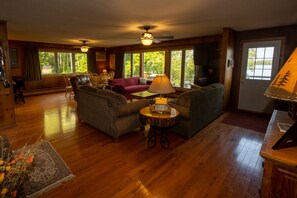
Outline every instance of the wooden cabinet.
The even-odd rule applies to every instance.
[[[288,148],[276,150],[273,150],[272,147],[277,141],[284,133],[281,133],[276,122],[293,123],[293,119],[292,121],[286,112],[275,110],[272,116],[266,132],[265,136],[260,153],[261,156],[265,159],[264,164],[264,168],[262,180],[261,193],[261,197],[268,197],[293,198],[297,198],[297,147]]]

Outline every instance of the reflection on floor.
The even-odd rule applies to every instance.
[[[143,133],[135,131],[116,142],[108,136],[78,119],[76,115],[76,102],[65,98],[63,93],[26,97],[26,104],[20,104],[16,105],[17,126],[13,128],[2,130],[0,134],[8,136],[12,143],[13,149],[22,146],[26,143],[34,142],[36,138],[41,137],[50,141],[53,146],[76,176],[73,180],[67,182],[44,195],[44,197],[179,197],[259,197],[258,191],[260,187],[262,171],[262,160],[259,153],[264,134],[238,127],[221,123],[227,114],[222,116],[202,130],[188,141],[172,133],[169,133],[170,147],[166,151],[159,146],[149,150]]]

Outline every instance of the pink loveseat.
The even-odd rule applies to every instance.
[[[111,80],[110,83],[113,87],[112,90],[123,95],[128,99],[132,98],[130,94],[133,93],[147,90],[150,85],[151,81],[146,81],[145,79],[138,77],[133,77],[129,78],[119,78]]]

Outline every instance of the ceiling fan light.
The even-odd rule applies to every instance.
[[[143,33],[141,37],[141,41],[143,45],[151,45],[153,42],[153,36],[150,32],[146,32],[144,33]]]
[[[88,52],[89,46],[88,46],[84,44],[84,45],[81,46],[81,51],[84,52]]]
[[[142,44],[145,45],[151,45],[153,41],[153,39],[141,39]]]

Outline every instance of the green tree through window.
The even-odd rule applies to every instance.
[[[171,51],[171,73],[170,71],[171,77],[170,77],[172,85],[176,87],[180,87],[181,85],[181,78],[182,60],[182,50],[178,50],[180,51]]]
[[[78,72],[84,72],[88,71],[87,66],[87,54],[83,53],[75,53],[75,71]]]
[[[143,63],[144,65],[144,77],[151,80],[158,74],[164,74],[165,66],[165,51],[156,51],[152,52],[145,52],[143,53],[144,59]]]
[[[54,52],[39,52],[39,57],[40,63],[42,74],[55,74],[57,71],[55,65],[56,65],[55,62],[55,56]]]
[[[78,72],[87,72],[87,54],[85,53],[62,52],[43,51],[39,51],[39,56],[42,74],[42,75],[53,74],[71,73]]]
[[[191,87],[191,84],[194,84],[194,77],[195,73],[194,69],[195,69],[194,65],[193,52],[195,51],[191,50],[186,50],[185,55],[185,64],[184,81],[184,87],[189,88]]]

